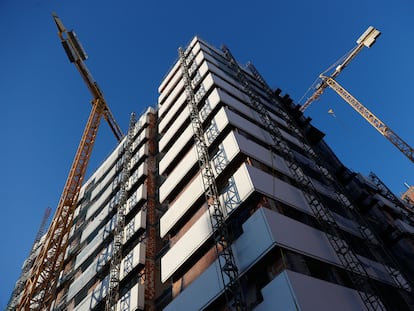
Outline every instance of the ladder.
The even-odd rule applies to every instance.
[[[238,270],[231,246],[231,238],[226,224],[225,215],[219,199],[219,194],[208,151],[208,146],[205,140],[203,126],[200,116],[198,106],[198,102],[196,99],[189,70],[189,64],[193,61],[194,55],[190,54],[189,59],[181,47],[179,49],[179,58],[183,77],[190,115],[191,122],[194,133],[194,138],[203,185],[210,218],[218,261],[220,268],[221,276],[227,303],[231,302],[228,294],[231,293],[236,310],[246,310],[246,306],[239,278]]]
[[[322,161],[318,155],[314,152],[312,148],[301,139],[304,148],[314,161],[320,172],[326,178],[326,182],[335,190],[336,197],[344,209],[349,211],[353,217],[356,217],[356,223],[362,223],[357,226],[362,236],[367,242],[367,246],[378,262],[383,262],[383,267],[399,287],[407,291],[411,292],[412,286],[407,282],[405,277],[401,274],[399,266],[390,253],[385,249],[381,243],[378,243],[378,237],[370,230],[371,226],[352,204],[344,194],[345,191],[341,185],[334,179],[327,169],[322,165]],[[396,204],[401,206],[401,203],[398,199],[374,173],[370,173],[370,177],[385,196]],[[269,96],[274,102],[274,94],[270,88],[255,67],[250,63],[248,67],[256,78],[256,80],[260,82]],[[301,137],[298,129],[284,111],[279,111],[285,118],[287,117],[289,121],[288,124],[290,129],[291,129]],[[382,251],[382,255],[379,255],[377,251],[373,249],[372,244],[376,244]],[[402,297],[409,306],[412,303],[403,294]]]
[[[124,240],[124,235],[126,207],[128,196],[127,186],[130,175],[129,169],[129,165],[132,155],[132,146],[135,131],[134,130],[136,121],[134,112],[132,113],[130,119],[129,127],[127,137],[124,146],[125,150],[122,171],[122,177],[120,185],[120,198],[117,206],[116,227],[115,225],[113,236],[114,236],[112,256],[110,264],[108,293],[106,298],[105,311],[116,311],[116,308],[119,297],[120,269],[123,256],[122,255],[122,248]]]
[[[271,136],[277,151],[284,157],[292,175],[298,186],[302,191],[317,220],[341,263],[345,268],[350,279],[368,310],[376,310],[387,311],[379,298],[375,294],[373,286],[369,281],[369,277],[365,268],[355,253],[344,239],[339,227],[333,215],[323,202],[311,181],[304,173],[297,161],[294,154],[284,139],[279,129],[266,108],[261,101],[260,96],[248,79],[247,75],[237,62],[227,47],[223,45],[222,50],[242,85],[245,91],[250,97],[250,106],[257,111],[268,130]],[[285,113],[285,117],[290,120],[289,116]],[[266,90],[269,93],[270,88]],[[269,98],[273,98],[273,94]]]

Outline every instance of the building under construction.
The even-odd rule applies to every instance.
[[[313,126],[288,96],[270,88],[252,64],[243,67],[236,61],[227,47],[215,48],[196,36],[185,49],[179,49],[178,59],[159,86],[158,106],[147,110],[135,119],[132,114],[128,133],[104,162],[83,185],[77,201],[64,258],[48,308],[55,310],[375,310],[414,310],[414,270],[412,264],[414,257],[414,214],[412,205],[394,195],[375,174],[362,176],[345,167],[323,140],[324,134]],[[9,309],[32,309],[21,303],[32,260],[26,266],[9,303]],[[31,258],[36,257],[39,248],[34,246]]]

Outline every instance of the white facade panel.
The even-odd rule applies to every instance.
[[[162,152],[166,152],[165,147],[169,142],[173,136],[177,133],[178,130],[182,125],[189,117],[190,113],[188,107],[184,107],[179,116],[175,119],[173,123],[169,129],[162,137],[159,141],[159,150]]]
[[[185,109],[188,110],[188,106],[183,106],[186,100],[186,94],[184,91],[174,103],[170,110],[164,116],[159,123],[159,132],[162,133],[164,132],[165,128],[170,122],[177,112],[181,110],[181,111]]]
[[[146,247],[145,243],[138,243],[122,260],[120,268],[120,280],[121,280],[133,270],[136,266],[140,264],[143,265],[145,264],[145,253]]]
[[[162,103],[162,104],[159,109],[159,117],[163,117],[168,109],[174,104],[180,94],[180,93],[184,91],[184,83],[183,79],[181,79],[174,88],[171,93],[168,94],[163,102],[160,100],[161,94],[157,102]]]
[[[92,202],[89,207],[87,213],[87,219],[92,216],[95,212],[101,208],[102,208],[103,204],[108,200],[111,195],[113,191],[113,186],[111,186],[115,183],[111,183],[105,190],[97,199],[97,200]]]
[[[178,296],[163,309],[165,311],[188,310],[203,310],[210,302],[214,301],[219,294],[223,289],[219,265],[218,265],[217,261],[211,265]]]
[[[197,163],[198,159],[196,150],[194,145],[187,153],[159,188],[159,199],[162,203],[175,187],[187,173],[190,169],[192,167]]]
[[[287,140],[295,144],[300,147],[304,146],[303,145],[297,138],[281,129],[280,130],[280,131],[283,137]]]
[[[398,218],[395,222],[395,224],[402,232],[406,232],[410,234],[414,234],[414,227],[407,223],[402,221],[399,219]]]
[[[215,75],[213,75],[215,84],[220,88],[224,89],[227,92],[231,94],[243,102],[248,103],[250,102],[250,98],[244,93],[239,90],[221,78]],[[262,98],[261,97],[261,101],[265,106],[269,106],[272,107],[273,105],[268,102]],[[271,116],[275,116],[273,114],[269,112]]]
[[[80,304],[76,306],[73,310],[76,311],[87,311],[91,310],[103,299],[104,299],[107,294],[107,292],[109,284],[109,276],[108,276],[94,288],[92,292],[83,299]]]
[[[267,226],[260,209],[243,224],[243,234],[233,243],[232,247],[236,262],[239,268],[239,273],[241,274],[262,256],[273,247],[273,241],[268,232]],[[180,310],[200,310],[206,307],[219,295],[223,288],[219,265],[217,260],[209,267],[163,310],[167,311]],[[163,264],[160,271],[163,272]],[[253,217],[258,213],[258,217]]]
[[[146,212],[143,210],[139,211],[129,223],[125,225],[124,232],[124,244],[140,229],[145,229],[146,227]]]
[[[93,239],[88,245],[83,248],[81,252],[77,255],[75,263],[75,268],[76,270],[79,266],[81,264],[89,257],[98,246],[100,246],[103,241],[107,238],[114,228],[116,220],[116,215],[102,228],[101,228]],[[87,237],[82,236],[82,240],[83,240]]]
[[[324,234],[319,231],[292,219],[265,208],[261,208],[252,215],[243,225],[243,233],[232,245],[234,255],[241,274],[251,268],[256,262],[277,245],[301,252],[313,257],[326,261],[338,264],[339,261]],[[287,311],[293,302],[298,301],[301,307],[313,306],[317,303],[325,301],[320,297],[315,302],[312,297],[326,296],[325,293],[332,293],[332,300],[328,298],[330,308],[321,310],[329,310],[338,303],[335,299],[353,292],[344,310],[354,310],[351,306],[358,306],[359,300],[352,298],[358,293],[346,288],[298,274],[298,276],[287,275],[293,279],[294,284],[288,288],[281,286],[280,279],[276,278],[273,284],[269,283],[268,288],[262,289],[265,301],[254,310],[271,310],[275,306],[273,297],[279,297],[278,302],[283,302],[286,309],[280,308]],[[182,310],[187,308],[197,310],[207,307],[222,291],[222,284],[219,266],[217,260],[207,269],[163,310]],[[292,292],[292,297],[280,296],[289,290]],[[298,309],[301,310],[320,310],[318,306],[315,308]],[[316,294],[307,295],[312,291],[319,291]],[[275,285],[281,291],[273,291]],[[317,284],[321,281],[325,284]],[[319,289],[329,287],[324,290]]]
[[[389,200],[378,194],[375,194],[374,197],[376,199],[382,204],[387,206],[391,208],[395,211],[399,213],[401,213],[401,208],[396,206],[394,203]]]
[[[139,132],[145,127],[149,124],[149,114],[154,114],[156,113],[154,109],[155,108],[149,107],[146,110],[139,118],[136,122],[134,127],[133,132],[134,136]]]
[[[358,226],[355,222],[336,213],[331,211],[331,212],[340,228],[351,233],[355,235],[363,238]]]
[[[131,159],[129,164],[128,167],[130,169],[143,158],[143,157],[148,155],[148,144],[144,144],[133,156]]]
[[[158,91],[161,95],[165,93],[168,93],[171,88],[174,84],[177,74],[177,73],[181,73],[180,67],[180,63],[181,62],[177,61],[162,82],[158,89]],[[200,45],[197,41],[193,39],[191,44],[188,46],[187,50],[188,52],[191,48],[191,53],[196,56],[197,56],[199,51],[200,51]],[[160,103],[163,100],[159,100]],[[189,58],[188,56],[187,59]]]
[[[264,301],[253,310],[258,311],[263,311],[272,310],[276,305],[280,310],[287,311],[312,311],[316,310],[321,311],[347,311],[351,310],[356,311],[366,311],[364,303],[361,299],[357,291],[305,275],[297,273],[292,271],[286,270],[269,283],[262,291]]]
[[[178,82],[182,77],[182,74],[181,69],[179,69],[175,71],[173,76],[171,78],[168,83],[160,94],[159,97],[159,102],[163,102],[166,97],[168,97],[168,95],[172,89],[174,87],[175,87]]]
[[[161,280],[164,282],[209,238],[212,233],[210,217],[208,212],[206,211],[192,226],[170,249],[161,259]],[[245,165],[242,165],[236,172],[234,175],[235,185],[242,203],[253,191],[253,186],[250,181]],[[221,205],[224,206],[223,200],[223,196],[220,196]]]
[[[160,139],[159,144],[159,148],[161,152],[165,152],[164,147],[165,149],[165,146],[176,133],[185,120],[189,117],[189,111],[188,107],[185,107],[182,112],[177,118],[171,126],[165,135]],[[206,76],[201,84],[205,91],[206,92],[210,89],[213,84],[213,79],[211,75],[210,74]]]
[[[132,172],[131,171],[131,175],[128,180],[127,190],[131,189],[143,176],[147,176],[148,174],[148,167],[146,162],[143,162],[137,169]]]
[[[161,278],[162,282],[166,282],[171,275],[193,254],[195,250],[199,248],[208,238],[211,234],[211,223],[209,217],[209,213],[207,212],[202,215],[180,239],[170,249],[161,259]]]
[[[372,260],[362,256],[357,255],[360,260],[364,266],[367,272],[370,276],[380,280],[391,284],[395,286],[398,286],[394,281],[390,274],[387,272],[384,265]]]
[[[272,139],[269,133],[261,128],[233,112],[227,109],[224,109],[227,117],[230,123],[239,128],[245,131],[251,135],[269,144],[273,144]],[[218,114],[219,114],[221,110],[220,110]]]
[[[118,157],[119,151],[124,142],[126,138],[124,138],[117,146],[115,149],[105,160],[99,167],[82,187],[78,198],[82,198],[84,194],[85,189],[92,183],[98,181],[103,175],[115,162]]]
[[[256,307],[252,310],[259,311],[263,311],[272,310],[276,305],[278,309],[285,311],[301,311],[301,309],[299,308],[297,300],[293,291],[287,275],[287,271],[284,271],[263,288],[261,291],[263,297],[263,301]]]
[[[149,129],[147,128],[145,128],[135,139],[132,144],[132,150],[135,150],[141,143],[144,139],[149,138]]]
[[[96,258],[82,274],[76,279],[74,281],[69,287],[67,299],[68,301],[72,299],[74,295],[76,295],[95,275],[100,272],[107,262],[111,259],[113,250],[113,246],[114,245],[110,244],[104,248]]]
[[[187,187],[186,190],[181,193],[174,202],[171,202],[170,206],[166,213],[161,217],[160,224],[160,231],[161,237],[164,237],[168,232],[186,212],[196,201],[199,197],[203,195],[204,191],[201,175],[199,175],[191,181]],[[222,146],[228,162],[230,161],[238,154],[239,150],[235,137],[236,133],[230,132],[228,136],[223,140]],[[216,176],[217,174],[214,164],[213,166],[214,172]]]
[[[145,308],[145,285],[143,284],[137,283],[123,296],[120,298],[117,304],[116,310],[119,311],[129,311],[144,310]]]
[[[247,95],[228,83],[219,77],[215,76],[213,76],[214,82],[219,88],[221,88],[225,90],[243,102],[249,103],[250,98]]]
[[[235,136],[242,152],[247,155],[269,166],[270,167],[283,173],[286,175],[291,176],[290,170],[286,164],[285,160],[283,158],[258,144],[235,132]]]
[[[262,209],[267,223],[268,229],[275,243],[285,247],[331,263],[339,265],[340,262],[328,239],[325,234],[320,231],[285,216],[276,213],[266,209]]]
[[[104,178],[103,180],[98,183],[92,191],[91,194],[91,200],[94,200],[97,195],[98,194],[107,186],[108,186],[109,181],[115,176],[116,170],[115,165],[108,173]]]
[[[180,136],[167,152],[164,156],[159,163],[159,175],[163,175],[166,169],[175,158],[176,158],[183,148],[193,136],[193,129],[191,124],[189,124],[189,126],[184,130]]]
[[[102,210],[92,221],[91,219],[89,223],[82,232],[82,237],[81,241],[84,241],[102,222],[108,215],[110,208],[108,203]]]
[[[314,215],[306,200],[302,192],[297,188],[257,168],[251,166],[247,166],[248,171],[253,183],[256,190],[264,194],[301,210],[309,214]]]
[[[165,86],[169,83],[170,79],[178,72],[176,71],[180,71],[180,63],[178,60],[169,71],[167,75],[164,78],[158,89],[158,93],[163,93],[164,91]]]
[[[147,199],[147,189],[146,184],[143,184],[128,198],[126,206],[126,214],[128,214],[136,205],[142,201]]]
[[[185,213],[188,209],[190,207],[195,203],[198,198],[204,194],[204,189],[202,179],[200,173],[191,182],[187,187],[186,191],[180,194],[180,195],[175,201],[170,204],[169,208],[163,215],[160,220],[160,234],[162,238],[166,235],[169,231]]]

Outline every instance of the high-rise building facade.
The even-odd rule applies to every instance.
[[[155,251],[153,246],[147,246],[148,240],[154,245],[155,234],[149,226],[155,208],[154,185],[156,135],[156,112],[150,107],[136,122],[132,122],[127,136],[82,187],[74,217],[73,226],[65,259],[64,268],[60,276],[53,310],[104,310],[109,291],[112,265],[119,265],[117,310],[125,310],[150,309],[154,294],[147,291],[145,284],[155,277],[149,274],[154,272],[153,263],[149,260],[155,257],[150,253]],[[119,262],[113,262],[117,236],[121,238],[121,258]],[[123,206],[123,214],[118,213]],[[120,217],[124,218],[120,227]]]
[[[357,178],[346,169],[322,140],[323,134],[311,125],[287,96],[281,97],[279,91],[273,92],[251,64],[243,69],[235,60],[227,48],[219,50],[195,37],[159,87],[159,151],[162,157],[159,163],[159,174],[165,178],[159,189],[159,201],[168,208],[160,220],[160,236],[169,240],[169,248],[161,258],[161,282],[171,282],[171,301],[164,310],[224,310],[225,306],[238,305],[236,292],[241,290],[243,303],[247,310],[408,310],[412,308],[411,287],[393,257],[372,230],[359,195],[348,196],[363,186],[352,181]],[[220,263],[217,253],[217,236],[213,233],[217,219],[214,214],[214,204],[210,204],[205,194],[215,182],[228,234],[226,242],[237,266],[238,286],[226,287],[228,265]],[[204,157],[207,152],[215,181],[206,180]],[[375,194],[375,204],[387,205],[380,194]],[[204,138],[204,147],[198,134],[200,127]]]
[[[414,216],[411,206],[394,196],[375,175],[367,177],[354,173],[344,166],[323,140],[324,135],[303,116],[287,94],[282,97],[279,90],[271,90],[252,64],[241,67],[225,46],[220,50],[195,37],[184,51],[180,49],[179,58],[159,86],[158,108],[149,108],[136,122],[131,123],[128,136],[102,164],[83,186],[55,303],[55,310],[103,310],[112,291],[110,277],[116,262],[116,240],[122,230],[121,260],[117,288],[117,310],[405,310],[414,310],[412,286],[414,273],[410,260],[414,257]]]

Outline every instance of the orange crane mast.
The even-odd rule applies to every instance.
[[[92,94],[92,108],[67,179],[54,216],[39,254],[34,263],[30,276],[26,282],[21,301],[17,310],[50,310],[54,299],[60,272],[61,272],[68,243],[70,230],[73,222],[73,217],[79,194],[85,175],[102,116],[107,121],[117,140],[121,141],[124,136],[113,116],[97,84],[83,62],[87,57],[81,45],[73,31],[67,31],[63,24],[56,14],[52,14],[58,29],[58,34],[70,61],[74,63]]]

